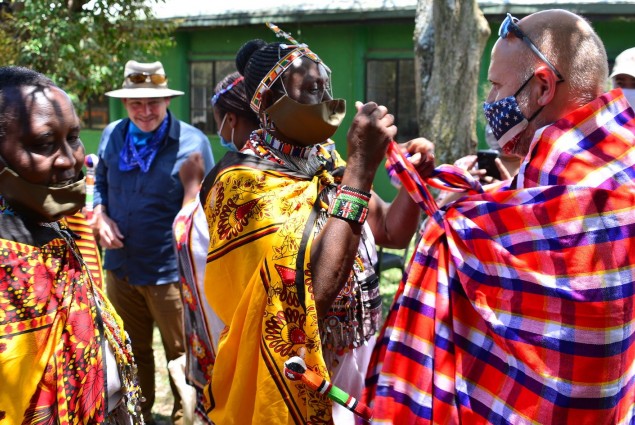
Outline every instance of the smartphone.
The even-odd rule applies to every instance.
[[[490,149],[488,150],[477,150],[477,169],[486,169],[486,175],[494,178],[495,179],[500,180],[501,178],[500,172],[494,160],[499,157],[499,153],[497,150]]]

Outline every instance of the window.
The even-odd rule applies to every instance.
[[[100,97],[91,98],[88,102],[82,118],[83,124],[82,123],[83,128],[92,129],[104,129],[110,121],[109,118],[109,106],[107,98],[104,96],[98,96]]]
[[[416,108],[414,59],[382,59],[380,60],[367,60],[366,97],[368,101],[373,101],[385,105],[394,116],[398,128],[397,141],[402,142],[418,137],[418,128],[416,116]]]
[[[191,114],[190,121],[192,125],[198,128],[205,133],[212,134],[216,132],[216,127],[213,116],[213,109],[210,100],[213,95],[215,86],[228,74],[235,71],[235,65],[234,61],[224,60],[222,61],[208,61],[192,62],[190,66]]]

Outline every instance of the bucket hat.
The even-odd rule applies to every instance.
[[[614,65],[613,70],[609,78],[612,78],[620,74],[626,74],[635,77],[635,47],[625,50],[616,57]]]
[[[124,71],[124,81],[121,89],[110,91],[105,93],[106,96],[117,98],[158,98],[180,96],[185,92],[169,89],[167,83],[167,78],[162,64],[158,61],[150,63],[143,63],[131,60],[126,63]]]

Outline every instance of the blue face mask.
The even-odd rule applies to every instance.
[[[495,138],[498,142],[499,148],[503,148],[509,143],[515,140],[520,133],[527,128],[528,124],[543,108],[539,108],[528,120],[521,111],[516,99],[517,96],[533,77],[533,74],[513,95],[491,103],[484,103],[483,106],[485,116],[487,123],[491,129]]]
[[[220,137],[220,142],[223,147],[229,151],[238,152],[238,150],[233,141],[230,141],[225,140],[222,136],[218,136]],[[233,128],[232,130],[232,140],[233,140]]]
[[[234,128],[231,129],[231,140],[227,140],[223,138],[221,134],[225,121],[227,117],[226,113],[221,123],[221,125],[218,131],[217,132],[218,137],[219,135],[221,146],[222,146],[229,151],[238,152],[238,150],[236,146],[233,141],[234,135]]]
[[[632,89],[622,88],[622,91],[627,100],[632,108],[635,109],[635,89]]]

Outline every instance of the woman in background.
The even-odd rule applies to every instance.
[[[203,389],[210,379],[216,355],[219,335],[225,326],[208,304],[204,295],[204,272],[209,241],[209,233],[206,218],[198,195],[204,172],[204,165],[200,155],[192,154],[183,164],[179,174],[185,190],[184,205],[174,220],[173,231],[178,260],[184,309],[184,318],[186,349],[185,375],[187,383],[196,389],[196,415],[207,423],[211,423],[202,406]],[[257,117],[250,108],[246,97],[243,78],[235,72],[226,76],[216,87],[211,102],[214,108],[214,117],[221,143],[229,152],[235,152],[242,148],[250,133],[257,128],[258,122]]]

